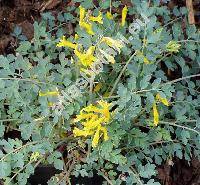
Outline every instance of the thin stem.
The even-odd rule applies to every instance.
[[[169,22],[162,26],[165,27],[166,27],[170,24],[180,19],[182,19],[182,15],[181,17],[177,17],[177,18],[172,20],[172,21]]]
[[[55,86],[52,84],[48,83],[34,80],[22,78],[10,78],[6,77],[8,78],[0,78],[0,80],[13,80],[22,81],[31,82],[37,84],[42,84]]]
[[[110,14],[112,11],[112,0],[110,0]]]
[[[53,32],[51,31],[55,30],[64,25],[68,23],[63,23],[55,27],[47,32],[48,33]]]
[[[0,160],[0,163],[2,161],[7,157],[13,153],[17,152],[18,151],[31,145],[33,145],[39,142],[43,142],[41,141],[34,141],[36,142],[31,142],[21,146],[22,147],[17,148],[14,150],[10,152],[3,156]]]
[[[32,160],[28,162],[25,166],[15,173],[9,181],[8,184],[22,171],[30,164],[34,162],[36,160]],[[43,159],[44,158],[40,159],[36,164],[35,167],[36,167],[40,164]]]
[[[200,41],[196,40],[181,40],[176,42],[179,42],[177,43],[184,42],[191,42],[200,43]]]
[[[94,78],[92,76],[90,79],[90,85],[89,98],[89,103],[93,102],[92,101],[93,90]]]
[[[136,170],[131,166],[130,168],[131,172],[135,177],[139,183],[140,185],[144,185],[140,179],[140,178]]]
[[[134,52],[127,62],[126,64],[121,71],[118,77],[115,82],[113,87],[110,93],[109,97],[111,97],[120,79],[122,75],[125,71],[128,65],[136,54],[136,52]]]
[[[161,86],[165,86],[166,85],[171,84],[184,80],[191,78],[197,77],[200,76],[200,74],[195,74],[197,75],[193,75],[187,76],[173,80],[165,83],[161,84]]]
[[[175,123],[168,122],[162,121],[159,122],[162,124],[174,126],[188,130],[196,133],[199,135],[200,135],[200,132],[191,128],[185,126],[179,125]]]
[[[1,120],[0,121],[1,122],[6,122],[15,121],[19,121],[21,119],[3,119]]]

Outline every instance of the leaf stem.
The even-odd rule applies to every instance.
[[[111,97],[120,79],[122,75],[125,71],[128,65],[136,54],[136,52],[134,52],[127,62],[126,64],[121,71],[118,77],[115,82],[113,87],[110,93],[109,97]]]
[[[185,126],[179,125],[174,122],[174,123],[162,121],[159,122],[159,123],[167,125],[175,126],[181,128],[194,132],[198,134],[199,136],[200,134],[200,132],[191,128]]]

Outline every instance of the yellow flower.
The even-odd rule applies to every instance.
[[[99,14],[97,17],[91,16],[89,16],[89,20],[95,22],[99,22],[97,23],[103,24],[103,22],[102,17],[103,19],[102,14],[100,11]]]
[[[153,105],[153,112],[154,120],[154,124],[156,127],[159,121],[159,114],[157,108],[156,101]],[[159,93],[156,95],[156,100],[159,102],[163,103],[164,105],[169,106],[169,103],[167,99],[166,98],[162,98]]]
[[[83,22],[85,14],[85,8],[84,8],[81,6],[79,6],[80,12],[79,11],[80,15],[80,19],[79,24],[82,22]]]
[[[102,109],[101,108],[99,112],[103,114],[105,119],[103,120],[107,123],[108,123],[110,119],[110,114],[109,109],[111,105],[111,104],[104,101],[98,101],[98,104],[101,105]]]
[[[102,135],[103,137],[104,142],[105,141],[109,139],[106,127],[104,126],[109,123],[111,118],[111,114],[109,110],[111,103],[108,103],[104,101],[98,101],[97,104],[97,106],[95,106],[91,104],[80,111],[80,115],[77,115],[77,118],[73,121],[75,122],[79,122],[83,125],[83,129],[78,129],[80,128],[75,127],[73,131],[75,137],[81,136],[85,137],[94,135],[93,136],[92,143],[92,147],[96,147],[98,144],[101,137]]]
[[[124,26],[125,24],[125,22],[128,10],[127,6],[125,6],[122,10],[122,16],[121,25]]]
[[[59,92],[57,91],[51,91],[44,93],[40,91],[39,90],[39,95],[40,97],[45,96],[58,96],[59,94]]]
[[[100,127],[102,126],[98,126],[98,127],[94,135],[92,142],[92,147],[96,147],[98,145],[100,136]]]
[[[169,52],[174,53],[172,52],[176,53],[180,51],[179,50],[181,46],[181,45],[176,42],[178,41],[170,41],[166,46],[166,50]]]
[[[95,50],[95,47],[94,46],[90,46],[88,50],[87,49],[86,53],[82,53],[78,50],[78,46],[77,46],[74,51],[75,54],[78,58],[79,59],[81,64],[86,67],[90,67],[92,64],[96,59],[93,54]]]
[[[75,137],[82,136],[86,137],[92,135],[93,135],[94,131],[88,130],[81,130],[76,127],[75,127],[73,131],[73,133]]]
[[[72,42],[66,40],[65,36],[63,36],[61,40],[60,38],[60,42],[55,46],[60,47],[69,47],[75,49],[76,45],[77,44],[73,44]]]
[[[159,93],[158,95],[157,93],[156,98],[156,99],[164,104],[164,105],[169,106],[169,103],[167,99],[166,98],[162,98]]]
[[[92,29],[92,24],[91,23],[81,22],[80,23],[80,27],[84,28],[88,34],[93,35],[94,35],[94,33]]]
[[[111,12],[107,12],[106,15],[107,18],[111,20],[113,20],[113,14],[112,16]]]
[[[102,132],[104,137],[104,141],[107,141],[109,138],[107,131],[108,130],[104,127],[100,127],[102,128],[100,129]]]
[[[154,121],[154,125],[157,126],[159,122],[159,113],[158,112],[156,103],[154,103],[153,106],[153,111]]]
[[[79,6],[80,12],[80,18],[79,23],[80,27],[85,29],[88,34],[94,35],[94,33],[92,29],[92,24],[90,23],[88,23],[84,21],[85,13],[85,8],[84,8],[81,6]]]
[[[113,39],[110,37],[103,37],[101,40],[101,42],[105,42],[108,46],[115,48],[120,54],[120,51],[123,46],[122,42],[118,40]]]

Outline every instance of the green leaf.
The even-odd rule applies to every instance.
[[[181,131],[181,135],[182,141],[185,145],[187,144],[189,139],[190,139],[190,135],[189,131],[188,131],[184,129]]]
[[[2,124],[4,123],[0,123],[0,136],[1,138],[4,134],[5,130],[5,125]]]
[[[151,176],[155,176],[156,174],[156,169],[155,171],[156,166],[153,164],[148,163],[144,166],[140,165],[139,168],[139,172],[140,176],[146,178],[150,178]]]
[[[28,51],[31,47],[31,43],[28,41],[24,41],[20,43],[20,45],[16,50],[16,51],[21,53],[25,55],[25,53],[26,55]]]
[[[5,86],[5,81],[1,79],[0,80],[0,89],[3,89]]]
[[[151,80],[151,75],[147,75],[145,76],[144,76],[142,80],[140,82],[140,88],[143,89],[147,88],[149,84],[150,78]]]
[[[160,183],[159,182],[155,182],[154,179],[150,179],[147,183],[146,185],[160,185]]]
[[[82,170],[79,170],[80,175],[83,177],[88,176],[88,174],[86,170],[84,169],[80,169]]]
[[[63,160],[57,159],[55,159],[54,162],[54,167],[59,170],[63,170],[63,166],[64,166]]]
[[[0,178],[3,178],[9,176],[11,172],[11,167],[9,163],[9,162],[0,161]]]
[[[20,125],[21,135],[23,139],[27,140],[31,137],[33,129],[34,129],[34,123],[32,122],[33,123],[23,124]]]

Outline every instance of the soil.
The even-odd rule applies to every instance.
[[[65,11],[63,7],[70,6],[70,0],[64,0],[66,1],[58,0],[0,0],[0,54],[5,54],[13,53],[18,43],[15,37],[11,35],[15,26],[17,25],[21,27],[24,35],[30,40],[33,38],[33,25],[34,21],[38,21],[41,17],[41,13],[47,11],[51,11],[55,15],[61,11]],[[200,161],[193,157],[190,166],[187,161],[178,159],[173,159],[173,161],[169,161],[158,168],[158,173],[157,177],[163,185],[200,185]],[[200,24],[200,4],[199,0],[193,0],[194,4],[196,24],[199,26]],[[167,5],[171,8],[177,5],[183,6],[186,2],[182,0],[173,0]],[[37,169],[34,176],[32,176],[30,180],[31,184],[35,184],[36,178],[38,183],[38,178],[41,176],[37,173],[42,169]],[[89,179],[84,180],[84,184],[98,184],[97,181],[99,182],[99,177],[95,177],[93,180]],[[41,177],[39,184],[47,184],[43,181],[46,181],[51,177],[49,176],[45,178]],[[130,6],[130,0],[123,0],[122,3]],[[55,170],[48,171],[47,174],[56,174]],[[94,2],[96,5],[98,1],[95,0]]]

